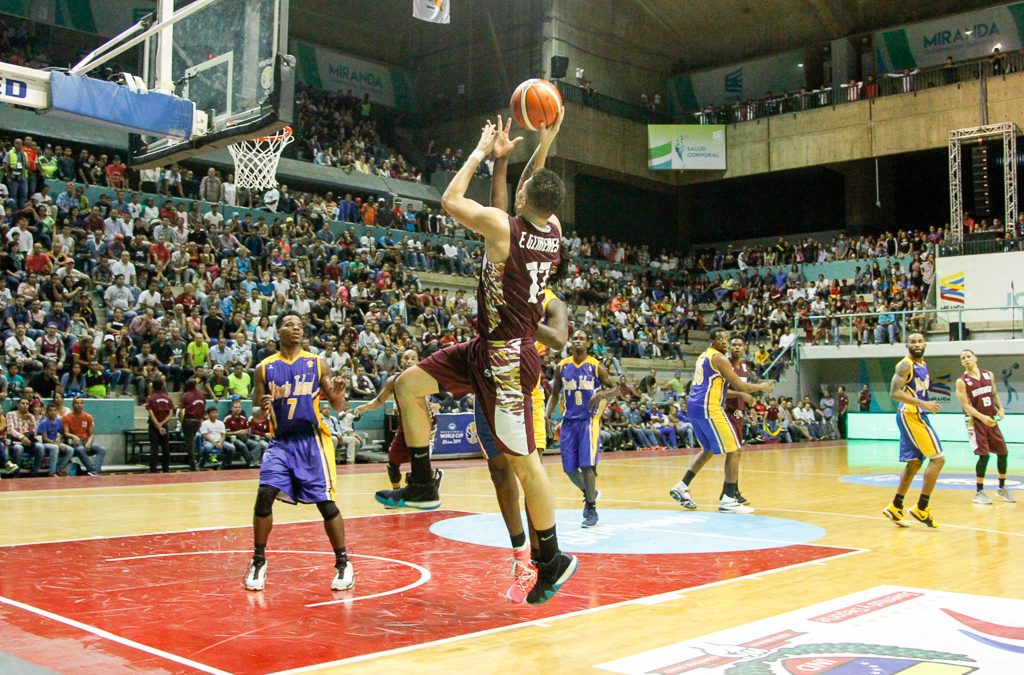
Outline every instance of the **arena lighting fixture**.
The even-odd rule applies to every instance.
[[[965,35],[970,36],[973,34],[973,29],[966,29],[964,32]]]
[[[804,64],[802,63],[798,63],[797,66],[799,68],[803,68],[804,66]]]

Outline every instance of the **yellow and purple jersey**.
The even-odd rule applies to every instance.
[[[277,437],[321,433],[329,434],[329,430],[320,412],[321,394],[321,363],[318,356],[304,350],[290,362],[278,354],[267,357],[257,367],[262,370],[266,393],[272,397],[272,413],[270,419],[271,436]]]

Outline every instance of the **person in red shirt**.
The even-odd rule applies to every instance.
[[[186,390],[181,397],[181,406],[179,410],[179,418],[181,423],[183,436],[189,455],[190,469],[197,470],[196,460],[195,441],[199,428],[206,416],[206,397],[197,378],[190,378],[186,384]]]
[[[872,398],[872,395],[867,384],[865,384],[859,394],[858,400],[860,412],[866,412],[870,411]]]
[[[150,271],[156,276],[152,277],[163,282],[166,278],[166,272],[171,256],[171,252],[168,248],[165,241],[159,240],[150,245],[148,250],[149,266]]]
[[[163,379],[157,379],[151,383],[152,391],[147,398],[144,405],[148,415],[148,425],[150,448],[150,473],[156,473],[157,454],[159,450],[162,461],[162,469],[166,474],[170,470],[170,425],[175,407],[173,402],[165,390],[165,384]]]
[[[34,243],[32,252],[28,255],[25,261],[26,271],[31,274],[44,275],[49,275],[53,269],[53,262],[49,254],[44,251],[41,244],[37,242]]]
[[[847,417],[849,406],[849,400],[844,386],[838,386],[836,399],[837,403],[837,422],[840,439],[847,439]]]
[[[226,430],[226,436],[225,443],[232,444],[237,454],[241,455],[247,468],[253,466],[253,448],[250,444],[250,430],[249,419],[245,416],[242,405],[241,400],[234,400],[231,405],[230,414],[223,419]],[[228,464],[223,468],[230,468]]]
[[[108,450],[94,442],[95,436],[94,418],[88,413],[84,411],[84,397],[76,396],[73,401],[72,410],[61,419],[66,440],[74,449],[74,453],[81,461],[90,475],[97,475],[101,473],[104,460]]]
[[[253,456],[257,464],[261,464],[263,455],[269,446],[270,439],[269,416],[261,418],[253,415],[249,420],[250,440],[253,445]]]
[[[127,168],[121,161],[120,157],[115,155],[111,163],[106,168],[106,179],[108,188],[121,189],[125,187],[126,172]]]

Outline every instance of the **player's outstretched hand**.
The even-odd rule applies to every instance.
[[[549,129],[545,124],[541,123],[538,129],[538,133],[542,142],[546,142],[550,143],[558,134],[565,115],[565,106],[561,107],[557,120]]]
[[[482,129],[480,138],[477,145],[476,149],[482,152],[485,156],[491,153],[493,149],[497,135],[497,127],[488,119],[486,123]]]
[[[511,116],[503,123],[502,116],[498,114],[497,132],[494,143],[492,152],[495,159],[499,159],[507,156],[511,154],[519,143],[525,139],[521,135],[514,139],[510,139],[510,135],[512,120]]]
[[[760,383],[761,391],[765,393],[769,393],[773,391],[776,385],[776,381],[772,380],[767,380],[767,381]]]

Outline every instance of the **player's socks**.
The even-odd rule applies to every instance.
[[[999,481],[999,488],[1001,489],[1005,489],[1006,475],[1001,473],[998,477]]]
[[[347,551],[345,547],[334,549],[334,551],[336,558],[336,567],[340,568],[348,563]]]
[[[896,494],[893,500],[893,504],[896,509],[902,510],[904,507],[904,495]]]
[[[917,508],[922,511],[927,511],[930,499],[930,495],[921,494],[917,504]]]
[[[735,499],[738,493],[738,484],[736,483],[724,482],[724,496],[731,499]]]
[[[511,543],[513,549],[524,549],[526,545],[527,537],[525,532],[521,532],[514,535],[510,535]]]
[[[424,484],[433,482],[433,473],[431,468],[430,459],[429,447],[423,446],[421,447],[410,447],[409,449],[411,464],[411,474],[412,482],[418,484]]]
[[[558,539],[557,541],[556,526],[550,528],[545,530],[537,530],[537,534],[539,543],[539,560],[543,563],[553,560],[559,552]]]
[[[976,482],[976,492],[982,492],[984,488],[984,484],[983,480],[979,480],[977,481]]]
[[[254,557],[265,558],[266,544],[254,544]]]
[[[387,467],[388,476],[392,486],[392,489],[397,489],[401,487],[401,473],[400,466],[394,463],[388,462]]]

